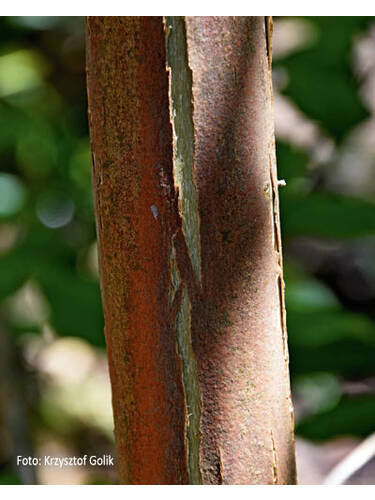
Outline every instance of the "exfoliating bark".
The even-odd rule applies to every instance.
[[[293,411],[290,396],[279,217],[271,89],[271,21],[262,17],[161,17],[89,17],[87,27],[88,92],[96,220],[99,244],[99,262],[121,482],[135,484],[291,484],[296,482],[293,431]]]
[[[204,483],[247,484],[271,483],[282,484],[295,483],[294,441],[293,436],[293,410],[290,395],[283,286],[271,85],[269,20],[259,17],[188,17],[186,22],[189,63],[192,70],[195,141],[194,177],[199,200],[201,271],[201,289],[199,294],[192,294],[192,335],[202,399],[200,466]]]

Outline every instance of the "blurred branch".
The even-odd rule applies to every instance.
[[[36,484],[36,479],[33,467],[17,467],[17,455],[28,456],[33,456],[29,435],[27,416],[27,410],[25,400],[25,382],[21,364],[17,358],[17,354],[14,346],[0,318],[0,407],[1,423],[3,424],[5,432],[10,438],[10,461],[12,469],[19,478],[23,484]]]
[[[324,482],[325,485],[338,485],[343,484],[357,471],[375,456],[375,433],[373,433],[358,446],[333,468],[326,478]]]

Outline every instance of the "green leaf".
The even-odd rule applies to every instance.
[[[23,205],[25,198],[25,190],[23,185],[17,177],[13,175],[4,173],[0,173],[0,217],[4,217],[11,216],[19,212]]]
[[[287,307],[287,313],[289,336],[290,342],[295,346],[300,346],[308,348],[317,348],[331,344],[335,342],[346,340],[355,341],[367,344],[375,349],[375,323],[365,315],[348,312],[344,310],[326,310],[322,309],[313,311],[298,311]]]
[[[292,377],[299,375],[315,372],[330,372],[349,377],[363,377],[372,376],[374,371],[375,346],[368,343],[352,340],[342,340],[324,345],[309,346],[294,342],[292,330],[290,328],[289,335],[290,368]]]
[[[285,179],[289,182],[296,178],[306,175],[306,167],[308,159],[306,153],[282,141],[277,141],[276,147],[277,159],[277,169],[279,178]]]
[[[333,292],[322,283],[317,280],[307,279],[306,280],[297,282],[288,280],[288,285],[286,289],[286,295],[287,309],[298,313],[309,313],[312,311],[319,314],[327,309],[330,311],[339,309],[339,303]]]
[[[104,327],[100,292],[98,283],[92,282],[83,278],[78,275],[71,272],[67,269],[59,267],[46,269],[39,274],[38,278],[41,288],[48,300],[52,311],[51,320],[52,325],[60,335],[81,337],[98,346],[104,346]]]
[[[326,131],[339,141],[350,129],[369,115],[358,94],[358,85],[351,70],[351,50],[355,37],[369,25],[371,18],[367,17],[308,17],[309,22],[313,24],[318,34],[316,42],[309,48],[293,54],[285,58],[280,63],[288,72],[289,81],[284,91],[286,95],[290,96],[301,110],[312,119],[317,121]]]
[[[0,485],[21,485],[22,483],[19,477],[8,467],[7,467],[1,471],[0,476]]]
[[[341,195],[321,192],[315,192],[303,197],[288,196],[287,186],[280,195],[281,217],[283,224],[283,235],[287,238],[301,235],[321,237],[333,239],[338,238],[351,238],[371,235],[375,235],[375,204],[369,201]]]
[[[76,255],[70,248],[66,246],[58,231],[36,226],[34,231],[31,231],[22,246],[15,248],[12,252],[0,259],[0,298],[4,298],[13,293],[30,277],[38,283],[44,296],[47,298],[51,313],[49,320],[59,335],[81,337],[98,346],[105,346],[103,320],[99,283],[80,275],[76,267]]]
[[[24,253],[17,250],[17,251],[10,253],[0,257],[0,300],[2,300],[13,293],[18,290],[27,279],[30,273],[29,261],[24,257],[28,257]]]
[[[311,416],[301,421],[296,427],[296,433],[306,438],[314,440],[324,440],[335,436],[354,435],[366,436],[375,431],[375,396],[371,395],[353,397],[343,397],[337,406],[329,411]]]

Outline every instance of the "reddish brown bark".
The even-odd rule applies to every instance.
[[[88,83],[96,218],[99,243],[101,282],[111,380],[119,468],[121,481],[134,484],[183,483],[188,481],[185,448],[184,425],[185,419],[182,381],[171,312],[168,305],[170,243],[175,224],[174,193],[172,174],[172,132],[169,119],[168,84],[165,62],[165,38],[162,18],[106,17],[88,19],[87,53]]]
[[[295,482],[293,415],[290,397],[286,335],[271,92],[269,23],[263,18],[166,18],[164,27],[162,18],[106,18],[89,18],[87,37],[88,89],[96,218],[98,231],[101,280],[121,481],[128,483],[285,484]]]
[[[192,331],[202,393],[202,424],[201,463],[204,483],[293,483],[295,479],[292,408],[289,384],[278,211],[277,175],[275,161],[271,82],[264,17],[187,18],[187,29],[190,63],[193,73],[194,117],[196,149],[194,171],[199,196],[200,232],[202,255],[202,293],[192,301]]]

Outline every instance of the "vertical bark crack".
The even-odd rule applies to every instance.
[[[276,447],[272,431],[271,429],[270,436],[271,434],[272,450],[273,470],[273,484],[279,484],[278,464],[277,453]]]
[[[269,69],[271,69],[272,63],[272,41],[273,25],[272,16],[265,16],[265,23],[266,43],[266,47],[269,66]]]
[[[282,334],[283,348],[283,353],[285,361],[288,362],[287,335],[285,296],[284,292],[285,286],[283,276],[282,250],[281,247],[281,235],[279,217],[278,192],[278,184],[275,178],[275,169],[273,167],[274,163],[270,156],[270,175],[272,194],[272,213],[274,232],[274,247],[276,252],[278,264],[276,277],[280,303],[280,318]]]
[[[170,261],[170,273],[171,283],[169,299],[170,303],[170,308],[175,311],[175,320],[177,349],[182,365],[182,378],[185,402],[185,428],[186,438],[187,460],[189,471],[190,484],[202,484],[199,458],[200,436],[201,399],[197,374],[197,370],[195,357],[192,345],[191,330],[191,306],[187,286],[182,282],[178,267],[174,245],[172,245]]]
[[[194,133],[192,95],[192,73],[188,63],[185,21],[183,17],[177,16],[169,16],[165,18],[166,27],[167,61],[169,72],[170,89],[170,113],[173,132],[173,158],[174,180],[179,196],[178,200],[182,223],[182,227],[193,269],[200,284],[201,282],[201,260],[200,237],[200,227],[197,192],[193,177],[194,151]]]
[[[183,286],[182,299],[176,320],[176,329],[178,352],[182,362],[182,371],[186,408],[186,427],[187,449],[190,483],[193,484],[202,484],[200,465],[199,460],[201,401],[197,375],[196,362],[192,346],[191,331],[191,305],[186,286]]]
[[[169,71],[169,92],[170,116],[173,132],[173,174],[175,187],[178,194],[178,206],[181,219],[181,227],[194,274],[199,284],[201,283],[201,266],[200,227],[197,192],[193,177],[194,149],[194,135],[192,93],[192,73],[188,63],[185,21],[183,17],[173,17],[165,17],[167,60],[167,67]],[[187,286],[183,281],[179,272],[174,244],[173,243],[170,260],[171,280],[171,286],[169,299],[170,307],[177,296],[181,296],[176,315],[176,326],[177,346],[182,365],[182,374],[186,412],[186,442],[190,484],[202,484],[199,456],[200,448],[200,434],[201,400],[195,357],[192,344],[191,331],[191,305]]]

